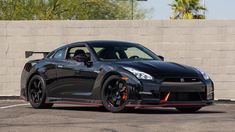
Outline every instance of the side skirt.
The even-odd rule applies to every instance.
[[[61,104],[65,104],[76,105],[91,106],[103,106],[102,102],[101,100],[97,100],[81,99],[65,98],[56,98],[48,97],[46,103]]]
[[[199,102],[195,103],[191,102],[183,103],[184,102],[179,103],[179,102],[172,103],[154,104],[142,104],[139,102],[138,104],[137,102],[133,103],[133,102],[126,105],[126,107],[146,108],[159,107],[202,107],[210,105],[212,105],[212,104],[204,102]],[[62,104],[74,105],[89,106],[94,106],[96,107],[103,106],[102,101],[100,100],[95,100],[81,99],[63,98],[53,98],[49,97],[48,99],[47,97],[47,102],[45,103]]]

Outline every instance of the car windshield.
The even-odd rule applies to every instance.
[[[146,48],[142,46],[138,45],[130,44],[132,45],[116,44],[108,44],[104,45],[100,44],[98,45],[92,45],[92,47],[95,52],[98,59],[102,61],[122,60],[161,60],[155,54]]]

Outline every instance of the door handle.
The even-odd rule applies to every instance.
[[[79,70],[74,71],[77,73],[80,73],[84,71],[84,70],[79,69]]]

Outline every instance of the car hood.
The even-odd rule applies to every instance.
[[[145,60],[141,61],[127,61],[117,62],[115,63],[123,67],[130,67],[146,73],[147,73],[156,78],[169,77],[199,77],[198,72],[194,70],[194,68],[188,66],[175,63],[171,62],[167,62],[152,60]]]

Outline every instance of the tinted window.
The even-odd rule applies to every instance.
[[[92,45],[92,47],[94,50],[97,56],[100,60],[160,60],[157,56],[147,49],[145,47],[137,45],[127,45],[119,44],[121,45],[115,44],[111,44],[107,45],[106,43],[105,45],[99,44],[95,44],[97,45]]]
[[[64,49],[62,49],[58,51],[54,54],[53,58],[58,59],[64,59],[65,52]]]
[[[80,50],[78,51],[84,51],[84,53],[89,53],[89,51],[86,46],[78,46],[76,47],[69,48],[68,53],[67,51],[66,59],[72,59],[75,55],[76,51]]]
[[[53,51],[49,53],[46,58],[53,58],[53,56],[55,52],[56,51]]]

